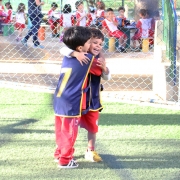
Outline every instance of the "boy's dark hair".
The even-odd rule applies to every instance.
[[[125,12],[125,8],[122,6],[118,8],[118,13],[121,9],[122,10]]]
[[[105,12],[113,12],[115,11],[111,8],[109,8],[105,10],[107,11]]]
[[[83,5],[83,1],[76,1],[75,6],[77,10],[78,8],[82,3]]]
[[[10,2],[6,2],[5,4],[6,5],[4,6],[9,5],[9,9],[12,9],[11,3]]]
[[[63,13],[67,14],[70,13],[71,13],[72,9],[71,10],[71,5],[69,4],[65,4],[63,9]]]
[[[98,6],[100,8],[98,9],[104,10],[105,8],[105,3],[101,1]]]
[[[160,17],[160,15],[159,11],[154,11],[153,14],[154,17]]]
[[[90,29],[92,36],[92,38],[102,39],[100,40],[104,41],[104,36],[102,32],[98,29],[92,27],[88,28]]]
[[[94,13],[96,9],[96,7],[95,9],[92,5],[91,7],[90,5],[89,10],[90,13]]]
[[[19,3],[17,11],[17,13],[24,12],[25,10],[25,4],[23,3]]]
[[[84,46],[85,43],[92,37],[90,29],[85,27],[79,26],[75,26],[68,28],[65,32],[63,37],[63,41],[67,47],[68,47],[73,50],[77,50],[75,49],[79,46]]]
[[[51,7],[57,8],[58,6],[59,5],[55,2],[54,1],[51,5]]]
[[[146,16],[147,14],[147,10],[145,9],[140,9],[139,12],[142,16]]]

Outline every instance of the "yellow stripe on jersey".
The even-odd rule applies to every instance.
[[[60,88],[59,86],[59,90],[57,94],[57,97],[61,97],[63,90],[64,90],[69,79],[72,71],[72,68],[62,68],[61,71],[61,73],[64,73],[64,75]]]

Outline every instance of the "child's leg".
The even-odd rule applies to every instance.
[[[136,46],[136,40],[132,39],[133,47],[135,50]]]
[[[55,22],[53,22],[53,27],[52,25],[53,29],[53,34],[56,35],[57,33],[57,23]]]
[[[142,49],[142,42],[143,40],[142,39],[138,39],[140,49]]]
[[[124,34],[122,38],[122,47],[125,48],[126,46],[127,40],[127,36]]]
[[[121,36],[119,39],[119,46],[122,47],[123,43],[123,38]]]
[[[87,150],[85,154],[85,159],[86,159],[93,162],[99,162],[103,160],[101,158],[95,150],[96,134],[98,131],[98,125],[99,111],[89,111],[87,114],[83,115],[82,115],[80,124],[82,128],[85,128],[88,132],[88,146]]]
[[[20,38],[22,38],[22,34],[23,30],[21,27],[18,32],[19,39]]]
[[[88,132],[88,151],[94,151],[95,149],[96,133],[94,133]]]
[[[53,36],[54,34],[55,36],[55,31],[54,33],[55,29],[54,22],[51,20],[49,20],[48,23],[50,24],[50,28]]]
[[[77,135],[78,131],[78,127],[80,119],[81,118],[67,118],[55,116],[55,131],[57,148],[55,152],[55,155],[57,155],[58,150],[59,152],[60,153],[58,158],[59,160],[59,164],[62,165],[67,165],[73,158],[74,149],[74,145]],[[57,159],[57,156],[56,157]]]
[[[118,48],[120,52],[126,52],[125,48],[127,39],[127,37],[122,31],[118,30],[117,30],[112,33],[110,33],[110,36],[115,37],[119,39],[119,48]]]
[[[58,21],[57,22],[57,33],[61,32],[60,31],[60,25]]]

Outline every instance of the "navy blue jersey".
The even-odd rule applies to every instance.
[[[86,95],[86,108],[87,109],[83,110],[82,114],[86,114],[89,111],[99,111],[103,109],[101,102],[100,96],[101,86],[100,81],[101,83],[101,76],[98,76],[90,73],[88,76],[88,85],[86,92],[87,92]]]
[[[37,6],[36,3],[36,1],[34,0],[28,0],[28,15],[31,16],[36,15],[37,16],[42,15],[41,10],[41,6]]]
[[[83,64],[83,67],[76,58],[70,58],[64,57],[62,62],[61,71],[57,87],[55,91],[53,104],[55,115],[59,116],[70,117],[80,117],[82,112],[82,103],[83,93],[85,90],[83,89],[86,79],[87,81],[89,71],[94,57],[90,54],[87,55],[91,61],[87,64]]]
[[[90,80],[91,94],[90,109],[92,111],[101,110],[102,108],[100,96],[101,86],[100,81],[101,83],[101,76],[98,76],[91,74],[91,82]]]

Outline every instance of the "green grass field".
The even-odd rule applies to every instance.
[[[46,93],[34,92],[12,89],[2,89],[1,87],[0,92],[0,179],[5,180],[45,180],[67,179],[78,180],[169,180],[180,180],[180,111],[156,108],[145,106],[120,103],[112,103],[104,102],[104,109],[101,115],[99,125],[99,132],[97,136],[97,150],[104,160],[102,163],[93,163],[85,161],[83,157],[87,144],[86,132],[82,129],[80,129],[77,141],[75,145],[75,157],[79,164],[79,168],[75,169],[71,169],[61,170],[57,168],[57,164],[53,160],[53,153],[55,148],[54,133],[54,117],[52,107],[52,95]]]

